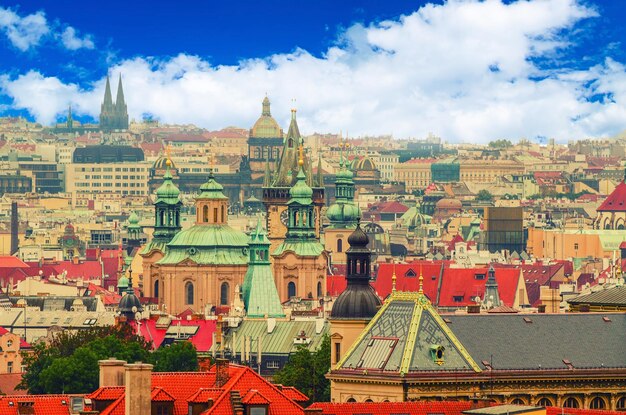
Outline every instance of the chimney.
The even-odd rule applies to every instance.
[[[19,225],[18,206],[16,201],[11,202],[11,228],[10,233],[11,231],[10,248],[10,255],[14,255],[18,252],[19,244],[18,235]]]
[[[128,362],[112,358],[108,358],[110,359],[98,361],[99,367],[99,387],[116,386],[124,386],[124,365]]]
[[[125,364],[125,415],[151,415],[151,380],[153,365],[139,362],[133,364]]]
[[[229,378],[229,360],[222,358],[217,358],[215,364],[216,376],[215,387],[220,388],[228,382]]]

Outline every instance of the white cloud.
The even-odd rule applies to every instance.
[[[26,51],[32,47],[37,46],[43,37],[47,35],[50,31],[46,18],[43,12],[38,12],[22,17],[10,9],[0,7],[0,30],[4,32],[12,45],[22,51]]]
[[[65,29],[61,35],[62,44],[69,50],[76,50],[84,48],[87,49],[93,49],[95,45],[90,35],[88,35],[81,39],[77,35],[76,30],[70,26]]]
[[[431,131],[450,141],[487,141],[492,139],[546,136],[564,140],[586,136],[611,135],[621,131],[626,113],[626,71],[623,64],[609,59],[586,70],[545,71],[534,64],[532,57],[552,57],[571,42],[566,31],[582,19],[595,16],[596,12],[572,0],[524,1],[505,5],[495,0],[481,1],[450,1],[440,5],[426,5],[411,15],[369,26],[354,25],[339,36],[337,43],[319,58],[303,50],[243,61],[237,66],[215,66],[197,56],[181,55],[165,59],[139,57],[121,62],[112,69],[113,80],[123,73],[125,94],[131,117],[138,118],[146,112],[167,123],[192,123],[212,129],[229,125],[250,126],[260,114],[260,103],[266,92],[271,96],[273,114],[286,129],[293,98],[297,99],[299,125],[303,133],[349,131],[351,136],[392,133],[397,137],[423,137]],[[27,109],[41,122],[50,123],[72,102],[77,112],[97,117],[104,90],[104,78],[85,89],[33,71],[13,79],[0,80],[0,88],[14,100],[14,107]]]
[[[7,8],[0,7],[0,32],[4,32],[8,39],[14,47],[23,52],[36,47],[45,39],[49,37],[59,41],[62,46],[69,50],[76,50],[84,48],[89,49],[93,49],[95,45],[90,35],[88,35],[81,39],[77,35],[76,31],[73,27],[68,26],[61,32],[59,32],[59,24],[48,22],[44,12],[40,11],[22,17],[12,10]]]

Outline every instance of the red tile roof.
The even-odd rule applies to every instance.
[[[307,396],[294,387],[290,386],[281,386],[283,387],[279,387],[286,396],[290,399],[296,402],[308,402],[309,400],[308,396]]]
[[[626,211],[626,183],[622,181],[618,185],[614,190],[597,209],[598,212],[602,211],[615,212],[621,212]]]
[[[20,403],[28,402],[32,402],[34,411],[34,415],[70,415],[70,395],[14,395],[12,396],[4,396],[0,397],[0,414],[5,415],[18,415],[19,411]]]
[[[267,405],[271,402],[260,393],[256,390],[249,390],[247,394],[242,398],[242,403],[249,405]]]
[[[456,415],[461,415],[462,411],[471,409],[472,402],[441,401],[443,402],[388,402],[366,403],[314,403],[308,408],[317,409],[322,409],[323,414],[357,415],[358,414],[385,415],[393,413],[400,413],[410,415],[427,415],[431,414]]]
[[[0,268],[28,268],[29,266],[17,257],[5,255],[6,256],[0,256]]]
[[[22,373],[4,373],[0,375],[0,393],[8,395],[21,395],[25,391],[16,389],[18,385],[22,379]]]
[[[182,320],[172,320],[170,326],[175,328],[178,324],[182,327],[198,327],[196,334],[188,340],[195,346],[197,352],[208,352],[212,347],[213,334],[216,330],[216,320]],[[140,332],[146,341],[152,342],[154,349],[160,347],[166,334],[167,328],[157,328],[155,320],[147,319],[143,319],[140,325]],[[132,320],[131,325],[136,326],[136,322]]]
[[[29,349],[32,347],[30,343],[26,342],[23,338],[20,337],[20,349]],[[1,336],[6,333],[9,333],[9,331],[2,327],[0,327],[0,336]]]

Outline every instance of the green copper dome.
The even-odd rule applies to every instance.
[[[124,274],[118,281],[117,287],[120,288],[127,288],[129,285],[129,280]]]
[[[130,215],[128,219],[129,225],[138,225],[139,222],[139,218],[137,214],[133,211]]]
[[[361,216],[361,212],[359,208],[355,205],[350,203],[333,203],[329,208],[326,213],[327,216],[331,223],[339,223],[354,224]]]
[[[174,204],[178,203],[178,199],[180,194],[179,190],[173,182],[170,167],[171,162],[166,164],[166,171],[163,177],[163,183],[156,191],[157,198],[157,202],[161,201],[170,204]]]
[[[167,254],[157,263],[162,264],[177,264],[185,260],[189,259],[198,264],[219,264],[242,265],[248,263],[248,236],[244,233],[236,230],[227,225],[195,225],[188,229],[178,232],[167,246]]]
[[[312,204],[313,189],[306,183],[306,177],[301,167],[297,177],[297,181],[295,185],[290,189],[290,193],[291,199],[297,201],[301,204]]]
[[[223,193],[223,186],[216,181],[211,171],[208,181],[200,187],[200,193],[197,198],[200,199],[228,199]]]

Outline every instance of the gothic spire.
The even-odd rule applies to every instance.
[[[271,175],[269,159],[269,151],[266,157],[266,162],[263,187],[270,187],[271,185]]]
[[[105,94],[104,98],[103,105],[106,108],[112,108],[113,106],[112,96],[111,92],[110,81],[109,77],[107,74],[105,90]]]
[[[122,78],[120,73],[119,78],[118,84],[117,95],[115,105],[117,109],[121,111],[123,110],[125,113],[125,101],[122,83]]]

